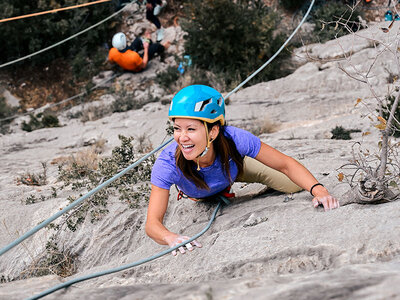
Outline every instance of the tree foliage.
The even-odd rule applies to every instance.
[[[360,23],[359,18],[362,14],[357,8],[353,9],[341,2],[335,2],[333,1],[319,6],[313,11],[312,16],[314,21],[316,25],[314,31],[316,42],[325,42],[329,40],[349,34],[349,33],[358,31],[360,28]]]
[[[182,27],[188,34],[185,38],[185,51],[192,56],[194,64],[201,68],[224,74],[228,84],[243,80],[261,65],[278,50],[284,40],[284,35],[275,32],[278,25],[276,15],[265,6],[262,1],[252,1],[250,5],[248,1],[210,0],[194,0],[186,5],[186,20],[182,23]],[[279,55],[270,66],[261,72],[255,80],[259,82],[280,77],[284,72],[280,66],[282,60],[290,54],[286,52]]]
[[[96,5],[78,8],[39,16],[10,21],[2,23],[0,33],[0,54],[1,52],[0,63],[4,63],[32,53],[54,44],[100,21],[114,12],[114,4],[110,3],[103,3]],[[76,55],[82,49],[86,49],[89,54],[90,50],[99,45],[114,32],[110,29],[116,25],[112,22],[105,22],[103,24],[72,40],[54,48],[42,54],[32,57],[31,61],[34,63],[41,63],[48,62],[59,57],[68,57]],[[12,1],[0,0],[0,17],[1,19],[70,6],[89,2],[92,0],[14,0]]]
[[[310,2],[307,0],[279,0],[280,4],[286,9],[290,11],[294,11],[301,8],[304,4]]]

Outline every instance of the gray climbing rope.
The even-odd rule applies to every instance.
[[[100,185],[93,189],[83,196],[78,199],[74,201],[66,207],[55,214],[51,217],[41,223],[33,228],[17,239],[2,249],[0,251],[0,256],[7,252],[9,250],[17,245],[41,229],[52,222],[56,219],[76,206],[100,190],[108,185],[128,172],[140,164],[145,160],[152,155],[157,152],[173,140],[173,138],[171,138],[132,164]]]

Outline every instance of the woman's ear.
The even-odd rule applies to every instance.
[[[220,131],[220,126],[216,125],[214,125],[211,129],[209,134],[210,138],[210,141],[212,141],[216,139],[217,138]]]

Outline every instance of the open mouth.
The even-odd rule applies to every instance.
[[[182,148],[185,149],[189,149],[194,147],[194,145],[182,145],[181,143]]]

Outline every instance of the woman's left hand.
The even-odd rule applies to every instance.
[[[184,242],[185,241],[191,239],[187,236],[176,235],[176,237],[166,237],[166,240],[171,249],[172,248],[177,245]],[[186,253],[185,248],[190,251],[193,251],[195,246],[196,247],[201,248],[202,246],[200,243],[195,240],[192,240],[194,241],[188,243],[184,246],[178,248],[179,252],[182,254]],[[172,253],[173,257],[177,255],[177,251],[173,249]]]
[[[312,201],[313,203],[314,208],[318,207],[321,203],[323,206],[325,211],[331,210],[332,209],[339,208],[340,205],[338,200],[332,196],[330,195],[326,195],[324,196],[318,196],[314,197]]]

